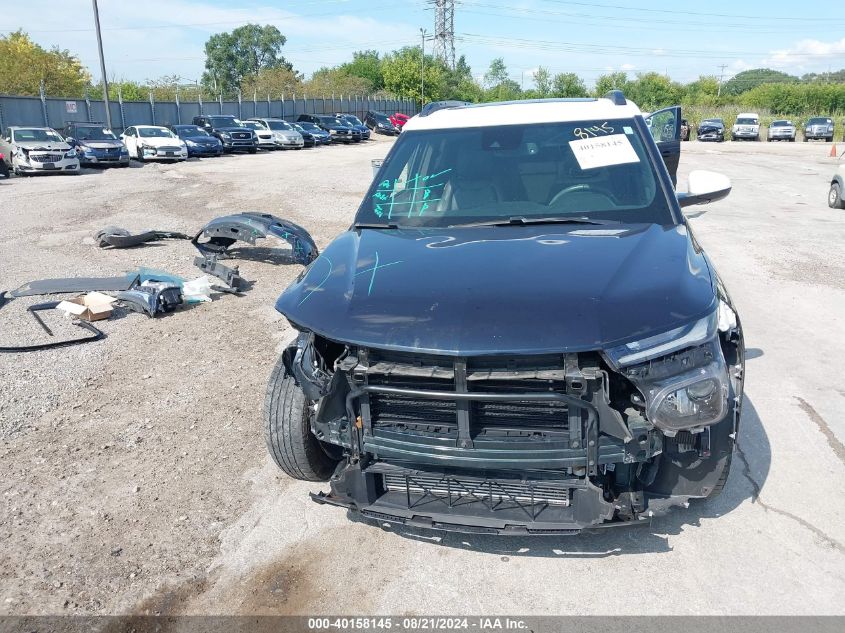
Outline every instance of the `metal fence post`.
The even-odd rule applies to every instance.
[[[84,98],[86,106],[86,118],[89,123],[94,121],[91,112],[91,103],[89,94],[87,88],[84,94]]]
[[[117,89],[118,97],[119,109],[121,120],[121,126],[124,131],[126,127],[125,122],[125,116],[124,103],[122,97],[122,91],[120,86],[118,83]]]
[[[181,106],[179,98],[178,85],[175,88],[175,101],[177,113],[177,124],[181,124]]]
[[[243,119],[242,110],[242,93],[240,88],[239,88],[237,93],[238,103],[238,119],[241,120]]]
[[[155,106],[153,92],[151,89],[149,92],[149,98],[151,117],[152,125],[156,125]]]
[[[203,109],[202,93],[197,83],[197,97],[198,101],[199,113],[200,115],[204,114]]]
[[[39,85],[39,92],[42,108],[42,113],[45,127],[49,127],[49,123],[46,103],[45,88],[45,83],[42,78]]]
[[[6,129],[3,121],[3,115],[2,102],[0,102],[0,132],[1,132]]]
[[[223,115],[223,103],[222,93],[218,94],[219,114]]]

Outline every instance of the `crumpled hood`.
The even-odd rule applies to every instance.
[[[29,151],[37,150],[38,151],[61,151],[66,152],[70,150],[70,145],[64,142],[46,141],[15,141],[15,145],[19,148]]]
[[[343,233],[280,296],[275,307],[298,327],[316,332],[332,340],[372,347],[454,354],[542,353],[593,350],[651,335],[697,319],[715,308],[714,290],[705,257],[695,249],[685,226],[638,225],[595,227],[546,225],[414,230],[362,230]]]

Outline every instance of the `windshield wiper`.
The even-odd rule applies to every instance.
[[[393,223],[357,223],[352,226],[356,229],[361,228],[384,229],[395,229],[399,228],[397,224]]]
[[[468,227],[498,226],[519,225],[546,224],[582,224],[597,225],[620,224],[620,221],[612,220],[604,220],[592,219],[584,216],[529,218],[521,216],[512,216],[507,219],[501,219],[462,224],[450,225],[449,228]]]

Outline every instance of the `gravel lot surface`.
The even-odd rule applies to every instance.
[[[746,404],[734,468],[723,496],[655,520],[651,527],[566,538],[494,538],[391,530],[348,521],[343,510],[311,503],[307,493],[321,487],[286,479],[271,463],[263,442],[261,412],[265,385],[281,345],[293,335],[290,326],[273,309],[274,299],[302,268],[239,259],[242,275],[256,284],[244,297],[218,296],[214,302],[157,319],[124,312],[101,324],[107,340],[70,348],[24,354],[0,354],[0,614],[188,613],[510,614],[845,614],[845,511],[833,495],[845,479],[845,389],[842,384],[845,338],[845,212],[827,209],[825,198],[835,163],[826,144],[684,143],[680,182],[690,169],[714,169],[731,175],[735,190],[726,201],[693,209],[691,224],[730,290],[742,317],[749,349]],[[379,139],[366,144],[86,172],[82,175],[0,180],[0,290],[47,277],[116,275],[143,265],[194,278],[194,250],[188,242],[171,241],[131,250],[99,250],[90,236],[105,225],[193,232],[216,215],[247,210],[271,212],[307,227],[321,248],[347,227],[371,175],[370,159],[385,156],[391,140]],[[45,339],[24,308],[45,298],[17,299],[0,311],[0,346]],[[48,317],[58,336],[76,330],[57,316]]]

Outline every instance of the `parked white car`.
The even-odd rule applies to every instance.
[[[760,131],[759,118],[758,113],[740,113],[737,117],[735,124],[732,127],[731,133],[733,141],[744,139],[758,141],[760,140],[759,131]]]
[[[163,160],[182,161],[187,160],[188,156],[187,146],[184,141],[166,127],[147,125],[138,125],[127,128],[120,137],[128,149],[130,156],[141,162],[148,160]]]
[[[273,132],[261,123],[253,120],[242,121],[243,126],[253,130],[257,140],[257,146],[261,149],[275,149],[276,145]]]
[[[792,121],[788,120],[774,120],[768,128],[767,141],[784,140],[794,143],[796,136],[796,128]]]
[[[304,140],[301,134],[292,127],[290,123],[282,119],[270,118],[253,118],[244,123],[254,122],[261,125],[268,129],[271,133],[275,147],[283,149],[293,148],[300,149],[304,146]]]
[[[17,175],[37,173],[56,173],[60,172],[79,173],[80,165],[76,151],[53,128],[43,127],[22,127],[12,126],[6,129],[0,141],[0,153],[10,169]]]

